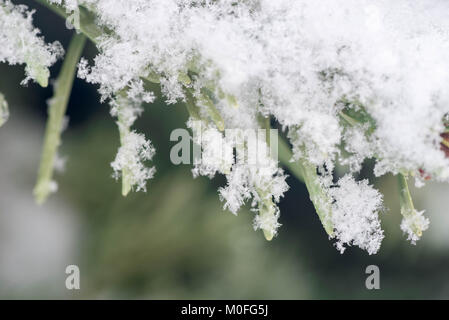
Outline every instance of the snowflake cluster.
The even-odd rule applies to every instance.
[[[338,241],[336,245],[341,252],[345,251],[344,244],[351,245],[356,245],[365,250],[370,254],[376,253],[380,247],[383,236],[384,238],[378,214],[382,207],[382,197],[380,193],[369,185],[366,180],[356,182],[351,175],[347,175],[340,179],[335,187],[328,189],[333,202],[332,207],[332,220],[335,230],[335,236]]]
[[[27,11],[27,7],[22,5],[15,6],[8,0],[0,0],[0,62],[6,62],[12,65],[19,64],[26,64],[25,70],[26,74],[26,78],[21,82],[26,85],[31,79],[35,81],[45,88],[48,84],[48,79],[50,74],[48,68],[55,63],[57,59],[63,55],[64,51],[59,42],[55,42],[51,44],[46,44],[41,36],[39,36],[40,32],[38,29],[33,27],[32,21],[33,11]]]
[[[111,115],[117,118],[117,124],[119,128],[121,145],[115,159],[111,164],[114,171],[114,177],[117,178],[121,177],[123,181],[123,186],[122,193],[126,196],[133,187],[138,191],[141,190],[146,191],[146,182],[154,176],[155,170],[154,166],[150,168],[145,165],[145,162],[151,160],[155,152],[149,140],[145,139],[144,135],[136,133],[131,128],[134,123],[143,110],[142,103],[150,103],[154,101],[154,95],[151,93],[143,93],[143,85],[141,81],[137,81],[130,84],[128,90],[118,93],[115,98],[110,100],[111,110]]]
[[[154,148],[151,146],[149,141],[141,134],[132,131],[125,135],[122,140],[122,145],[119,149],[116,158],[111,164],[111,165],[115,172],[114,176],[118,178],[121,175],[124,182],[130,188],[135,185],[137,191],[142,190],[146,190],[146,181],[154,176],[155,170],[154,168],[149,168],[144,166],[143,161],[151,160],[154,154]]]
[[[402,231],[407,234],[407,239],[411,241],[412,244],[416,244],[416,241],[420,239],[423,231],[427,230],[429,223],[429,219],[423,216],[424,211],[419,211],[413,210],[415,211],[403,212],[402,213],[404,217],[402,221],[400,226]]]

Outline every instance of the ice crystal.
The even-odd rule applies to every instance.
[[[126,179],[128,184],[135,187],[137,191],[141,190],[146,191],[146,182],[154,176],[155,169],[146,167],[144,163],[146,161],[151,160],[154,154],[154,149],[142,134],[138,134],[135,132],[129,132],[123,139],[122,145],[119,149],[115,159],[111,164],[111,165],[114,170],[114,176],[117,178],[121,176]]]
[[[194,142],[201,147],[201,158],[195,160],[193,172],[194,176],[202,175],[212,177],[217,173],[225,174],[228,185],[219,189],[219,195],[224,204],[224,208],[236,214],[242,205],[251,199],[251,205],[256,215],[254,221],[254,229],[263,229],[267,239],[271,239],[276,235],[278,227],[279,210],[277,204],[289,186],[285,182],[286,177],[276,161],[271,157],[267,143],[263,139],[266,135],[248,137],[244,130],[228,130],[224,133],[209,125],[190,119],[187,125],[193,130]]]
[[[369,185],[367,180],[356,181],[349,174],[340,179],[335,187],[329,189],[329,192],[334,202],[332,205],[332,220],[334,227],[334,234],[337,240],[336,246],[342,254],[345,250],[344,245],[356,245],[365,250],[370,254],[376,254],[380,247],[381,242],[384,237],[378,214],[382,207],[382,195],[376,190]]]
[[[419,211],[415,210],[410,212],[403,212],[403,218],[400,225],[401,229],[407,236],[407,240],[411,241],[412,244],[416,244],[416,243],[421,237],[423,231],[427,230],[430,222],[428,218],[423,216],[424,211]]]
[[[110,100],[111,110],[111,115],[117,118],[117,124],[119,128],[121,145],[115,159],[111,164],[116,178],[122,177],[122,193],[126,196],[130,190],[134,187],[136,191],[146,191],[146,181],[152,178],[155,172],[155,167],[150,168],[145,165],[145,161],[152,159],[155,151],[149,140],[146,140],[144,136],[130,130],[137,118],[143,112],[142,105],[143,102],[153,102],[154,96],[149,93],[143,94],[139,89],[136,93],[136,89],[142,86],[141,82],[136,82],[131,84],[129,90],[118,93],[116,98]]]
[[[233,147],[232,143],[227,139],[216,128],[201,121],[197,121],[190,119],[186,125],[193,130],[193,142],[202,148],[201,153],[201,158],[194,159],[194,166],[193,173],[194,177],[201,175],[210,177],[211,178],[217,173],[225,174],[229,173],[234,162]]]

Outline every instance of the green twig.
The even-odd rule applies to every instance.
[[[86,37],[80,34],[73,35],[73,37],[66,55],[61,71],[55,84],[55,90],[54,95],[49,104],[49,117],[47,121],[43,148],[37,182],[34,191],[36,201],[40,204],[44,202],[52,190],[51,186],[52,182],[53,170],[58,147],[61,141],[61,134],[64,117],[72,88],[77,64],[81,55],[85,43]]]
[[[287,142],[282,138],[281,137],[278,141],[278,145],[279,151],[278,150],[279,161],[299,180],[304,183],[303,173],[302,170],[301,166],[298,161],[292,161],[293,154]]]
[[[398,174],[398,182],[400,194],[400,202],[401,208],[407,209],[405,210],[407,211],[411,211],[415,210],[409,189],[407,179],[402,173]]]
[[[333,237],[333,225],[331,219],[331,201],[325,190],[322,186],[315,166],[303,158],[296,161],[292,161],[292,153],[286,141],[282,137],[279,141],[279,159],[282,164],[289,169],[290,172],[299,180],[305,183],[307,189],[311,200],[320,219],[325,230],[329,236]]]
[[[118,113],[117,116],[118,120],[117,123],[119,130],[120,137],[120,141],[122,148],[125,144],[125,140],[130,133],[131,129],[124,116],[122,111],[119,109],[126,108],[127,93],[126,90],[123,90],[117,94]],[[132,189],[132,181],[129,169],[125,168],[122,168],[121,178],[122,182],[122,194],[125,198]]]
[[[0,127],[8,120],[9,116],[9,111],[8,104],[6,100],[3,95],[3,94],[0,93]]]
[[[398,183],[400,196],[400,201],[401,213],[405,219],[408,219],[415,222],[410,225],[411,230],[419,239],[422,235],[423,230],[421,226],[418,222],[419,220],[414,217],[417,213],[414,206],[410,191],[408,186],[407,177],[401,173],[397,175],[398,179]]]

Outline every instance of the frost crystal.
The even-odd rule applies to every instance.
[[[61,45],[57,42],[50,44],[45,44],[43,38],[39,36],[40,31],[32,26],[32,20],[33,11],[27,11],[27,7],[23,5],[14,5],[8,0],[0,0],[0,62],[6,62],[12,65],[19,64],[26,64],[25,70],[26,74],[26,78],[21,82],[26,85],[30,79],[34,80],[45,88],[48,84],[49,72],[48,68],[55,63],[58,58],[63,55],[64,51]]]
[[[128,184],[135,187],[137,191],[141,190],[146,191],[146,181],[154,176],[155,170],[154,168],[149,168],[144,165],[144,161],[151,160],[155,152],[149,141],[142,135],[134,132],[131,132],[125,136],[123,140],[122,145],[119,149],[115,159],[111,164],[111,165],[114,170],[114,175],[117,179],[121,176],[126,179]]]
[[[279,202],[284,193],[288,190],[288,186],[286,182],[286,176],[275,160],[267,153],[259,153],[256,157],[260,162],[254,164],[242,162],[242,159],[237,158],[230,171],[226,176],[227,180],[227,185],[219,190],[220,199],[225,202],[224,208],[229,209],[232,213],[236,214],[240,207],[248,200],[252,198],[251,206],[256,213],[254,224],[254,228],[263,230],[266,238],[270,240],[276,235],[277,229],[280,225],[277,221],[279,217],[279,210],[276,204]],[[267,150],[268,146],[262,141],[260,147]],[[265,154],[265,159],[259,158]],[[245,151],[251,152],[249,149]],[[251,158],[250,154],[247,158]]]
[[[234,162],[233,147],[232,143],[223,137],[222,133],[218,131],[215,127],[209,125],[201,121],[195,121],[191,118],[186,125],[193,130],[193,142],[202,148],[201,157],[202,158],[194,159],[194,168],[192,172],[195,177],[200,175],[207,176],[211,178],[217,173],[225,174],[229,173]]]
[[[256,214],[254,221],[254,228],[263,230],[267,239],[271,239],[276,235],[278,226],[279,210],[276,205],[289,186],[285,182],[286,177],[276,161],[270,156],[266,142],[254,136],[256,140],[252,141],[248,139],[243,130],[227,130],[225,134],[213,127],[200,121],[190,119],[187,124],[193,131],[194,142],[201,146],[202,154],[201,159],[195,159],[193,172],[194,176],[203,175],[212,177],[217,173],[225,174],[227,181],[227,186],[219,189],[220,198],[224,203],[224,208],[236,214],[242,205],[252,198],[251,206]],[[255,148],[247,147],[250,145]]]
[[[118,118],[117,124],[119,128],[121,145],[115,159],[111,164],[116,178],[122,176],[122,192],[125,197],[134,186],[137,192],[141,190],[146,191],[146,181],[154,176],[155,168],[149,168],[145,166],[144,162],[152,159],[155,152],[149,141],[141,134],[131,131],[131,127],[137,118],[143,112],[142,105],[143,102],[152,102],[155,97],[151,94],[144,94],[138,89],[142,86],[141,82],[131,83],[129,90],[125,94],[125,91],[120,92],[115,99],[111,99],[111,115]]]
[[[417,211],[415,210],[411,212],[402,212],[403,218],[400,226],[402,231],[407,235],[407,240],[411,241],[412,244],[416,244],[416,242],[421,238],[422,232],[428,229],[429,223],[429,219],[423,216],[424,211]]]
[[[380,247],[381,242],[384,237],[378,214],[382,207],[382,196],[378,191],[369,186],[367,180],[360,181],[356,182],[352,176],[347,175],[340,179],[335,187],[329,189],[329,193],[335,202],[332,204],[332,221],[335,229],[334,234],[338,241],[336,244],[338,250],[343,253],[345,249],[344,245],[356,245],[365,250],[370,254],[376,254]]]

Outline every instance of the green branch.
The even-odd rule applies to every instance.
[[[47,121],[43,148],[37,182],[34,191],[36,201],[40,204],[44,202],[52,190],[52,180],[54,165],[57,154],[57,150],[61,141],[61,134],[64,117],[72,88],[77,64],[80,58],[86,39],[85,35],[75,34],[72,39],[60,73],[56,82],[54,95],[49,104],[49,117]]]
[[[0,127],[7,121],[9,117],[9,113],[8,104],[2,93],[0,93]]]

